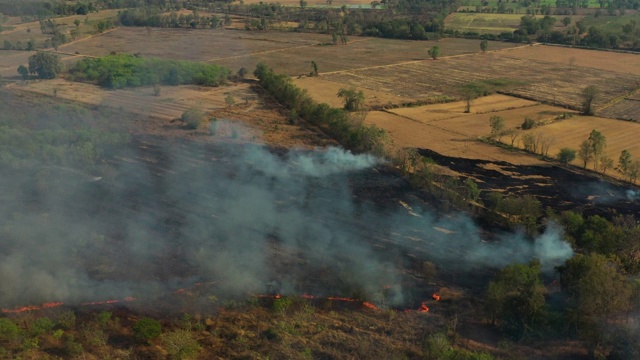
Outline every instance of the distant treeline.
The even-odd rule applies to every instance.
[[[76,81],[91,82],[107,88],[120,88],[130,86],[138,86],[160,84],[174,85],[193,84],[208,86],[218,86],[224,83],[231,72],[226,68],[215,65],[209,65],[195,62],[167,60],[155,58],[144,58],[139,56],[127,54],[115,54],[99,58],[86,58],[80,61],[70,68],[71,78]]]
[[[130,9],[120,12],[118,19],[119,23],[124,26],[138,26],[168,28],[178,28],[182,27],[201,28],[216,28],[225,24],[230,24],[231,20],[229,16],[221,17],[214,15],[210,17],[200,16],[195,12],[192,14],[180,14],[173,12],[166,14],[159,8],[138,8],[134,9]]]
[[[380,154],[384,153],[384,145],[387,138],[384,130],[372,125],[366,125],[352,119],[349,112],[342,109],[332,107],[324,103],[316,103],[306,91],[295,86],[289,76],[281,74],[277,74],[264,63],[259,63],[253,73],[259,80],[261,87],[291,111],[290,117],[295,119],[299,116],[311,123],[320,126],[345,147],[357,152],[369,152]]]

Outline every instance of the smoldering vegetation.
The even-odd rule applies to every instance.
[[[16,149],[4,149],[11,157],[30,161],[3,161],[1,180],[4,190],[0,207],[0,307],[49,301],[79,302],[131,296],[148,299],[200,281],[216,281],[217,296],[239,296],[262,292],[366,297],[390,306],[402,306],[415,290],[402,286],[403,269],[408,255],[437,262],[445,272],[449,264],[465,271],[486,267],[499,268],[509,263],[539,258],[544,266],[553,267],[572,255],[571,247],[562,241],[560,229],[552,225],[535,241],[518,234],[503,234],[498,241],[486,242],[472,219],[463,214],[436,215],[382,160],[368,155],[356,155],[338,148],[278,151],[264,146],[221,142],[199,143],[139,135],[117,143],[96,141],[91,144],[100,156],[84,167],[82,162],[53,161],[38,152],[23,154]],[[72,150],[74,142],[60,143]]]

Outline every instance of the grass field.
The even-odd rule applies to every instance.
[[[334,107],[342,107],[344,104],[343,100],[337,96],[338,91],[346,85],[313,77],[302,77],[294,80],[295,85],[308,91],[316,101],[326,103]],[[369,107],[385,106],[390,103],[394,104],[410,102],[411,98],[396,96],[388,92],[364,89],[365,99],[364,106]]]
[[[481,33],[491,33],[512,32],[517,29],[521,21],[522,14],[503,14],[481,13],[469,13],[457,12],[451,14],[445,18],[445,25],[447,29],[457,30],[462,32],[471,31]]]

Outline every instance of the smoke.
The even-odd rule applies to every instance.
[[[570,188],[570,192],[577,198],[587,200],[597,205],[605,205],[625,201],[634,202],[640,199],[640,194],[637,190],[629,189],[624,187],[611,184],[603,181],[591,182],[584,184],[576,184]]]
[[[467,269],[486,266],[497,267],[538,257],[546,270],[572,256],[571,246],[562,241],[561,230],[553,225],[532,242],[521,234],[503,234],[496,242],[486,242],[472,219],[464,215],[440,216],[415,202],[403,182],[375,170],[383,161],[370,155],[355,155],[342,149],[294,150],[278,153],[260,145],[201,144],[153,139],[150,143],[134,141],[129,149],[121,149],[112,175],[100,178],[76,172],[43,167],[34,172],[3,173],[3,184],[11,184],[0,205],[2,220],[0,251],[0,307],[49,301],[79,302],[111,298],[151,296],[203,280],[217,280],[221,294],[234,295],[266,291],[348,296],[359,294],[376,299],[384,287],[401,283],[400,259],[409,254]],[[406,300],[404,288],[387,295],[389,304],[400,305]]]

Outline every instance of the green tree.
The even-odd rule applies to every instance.
[[[487,40],[482,40],[480,43],[480,48],[482,52],[486,52],[488,48],[489,44]]]
[[[20,65],[17,70],[19,74],[20,74],[24,81],[28,80],[30,73],[29,75],[29,70],[26,66],[22,65]]]
[[[439,57],[440,53],[440,49],[439,46],[433,46],[432,48],[428,50],[428,53],[431,58],[435,60]]]
[[[347,88],[341,88],[337,94],[338,97],[343,98],[344,104],[344,109],[348,111],[357,111],[361,110],[363,104],[365,99],[364,93],[353,88],[345,89]]]
[[[486,294],[487,307],[493,324],[499,326],[505,334],[514,339],[519,339],[540,330],[544,322],[546,313],[545,288],[540,278],[541,268],[539,261],[533,261],[528,264],[512,264],[500,271],[489,284]]]
[[[629,170],[631,166],[632,162],[632,158],[631,154],[628,150],[624,149],[626,150],[622,150],[618,160],[618,169],[624,176],[628,176]]]
[[[493,116],[490,118],[491,136],[494,137],[498,135],[499,135],[504,128],[505,126],[505,119],[499,116]]]
[[[577,153],[578,158],[583,162],[583,167],[586,168],[588,162],[593,159],[593,155],[592,150],[590,144],[588,140],[584,140],[581,144]]]
[[[566,165],[572,162],[576,157],[576,150],[569,148],[564,148],[560,149],[560,150],[556,157],[557,157],[558,161]]]
[[[311,61],[312,69],[311,76],[313,76],[317,77],[318,75],[318,66],[316,62],[315,61]]]
[[[588,86],[581,91],[580,95],[582,99],[582,110],[583,114],[588,115],[593,115],[594,113],[593,107],[593,103],[599,94],[600,93],[599,89],[595,86],[591,85],[592,86]]]
[[[632,294],[631,284],[620,274],[615,266],[603,255],[593,253],[588,255],[579,254],[568,260],[563,266],[558,269],[561,275],[561,287],[569,303],[569,324],[584,342],[588,350],[590,359],[595,358],[596,351],[606,344],[609,334],[606,329],[615,321],[624,318],[630,309]]]
[[[28,60],[29,66],[29,73],[33,74],[37,74],[39,78],[44,79],[53,79],[62,71],[62,67],[58,56],[54,54],[40,51],[34,55],[30,56]]]
[[[148,317],[144,317],[139,320],[133,325],[133,330],[137,339],[146,342],[158,337],[162,331],[160,322],[154,319]]]
[[[570,23],[571,25],[571,18],[569,17],[564,17],[562,21],[562,22],[565,27],[569,25]]]
[[[180,121],[185,125],[187,129],[197,129],[203,121],[205,116],[203,112],[198,109],[193,108],[184,112],[181,116]],[[226,98],[225,101],[226,103]]]
[[[76,27],[77,29],[81,23],[82,22],[78,19],[75,19],[74,22],[73,22]]]
[[[598,131],[593,129],[589,136],[588,141],[591,152],[593,156],[594,164],[594,170],[598,169],[598,164],[600,159],[603,154],[604,150],[606,147],[606,139],[604,135]]]

